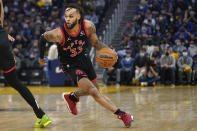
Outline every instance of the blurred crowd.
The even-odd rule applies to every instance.
[[[92,21],[98,28],[99,22],[102,18],[105,11],[109,5],[111,0],[6,0],[4,3],[5,16],[5,20],[4,25],[5,29],[9,34],[15,38],[15,42],[13,44],[13,49],[12,51],[17,61],[17,71],[21,73],[23,70],[38,69],[42,70],[44,68],[38,64],[38,41],[42,33],[49,30],[56,28],[61,25],[64,21],[64,17],[65,5],[71,3],[77,3],[82,6],[85,10],[85,18]],[[49,43],[48,49],[50,45]]]
[[[109,78],[107,80],[103,80],[104,86],[110,81],[115,81],[117,85],[121,84],[130,85],[154,85],[158,84],[163,85],[185,85],[196,84],[197,70],[197,0],[140,0],[140,1],[132,20],[130,21],[123,27],[121,44],[119,42],[119,48],[115,49],[118,53],[119,59],[115,66],[104,71],[104,76]],[[113,76],[119,76],[114,78]]]

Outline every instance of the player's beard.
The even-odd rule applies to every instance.
[[[70,29],[74,28],[77,23],[77,18],[70,27],[67,26],[68,29]]]

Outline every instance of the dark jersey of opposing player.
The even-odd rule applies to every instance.
[[[66,26],[66,24],[63,24],[63,25],[59,27],[63,35],[64,41],[63,39],[63,43],[59,44],[58,45],[58,56],[61,63],[77,63],[75,62],[80,61],[80,58],[86,54],[87,54],[87,50],[89,42],[88,40],[88,36],[85,24],[85,20],[84,19],[80,26],[78,32],[74,35],[70,34]]]

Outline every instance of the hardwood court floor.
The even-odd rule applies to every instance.
[[[76,116],[74,116],[68,112],[65,106],[64,102],[61,98],[61,92],[65,91],[67,92],[75,90],[77,88],[65,87],[30,87],[31,91],[34,93],[37,100],[40,105],[47,113],[53,121],[52,125],[44,129],[34,129],[33,125],[36,119],[31,109],[17,93],[13,89],[5,87],[0,87],[0,131],[197,131],[197,87],[174,87],[176,88],[164,87],[160,88],[160,87],[153,88],[149,87],[145,88],[133,87],[123,87],[118,88],[111,86],[112,87],[102,88],[101,91],[106,95],[117,105],[123,110],[133,114],[135,119],[131,128],[124,128],[122,121],[118,120],[115,115],[106,110],[98,105],[91,97],[81,97],[80,102],[77,106],[79,114]]]

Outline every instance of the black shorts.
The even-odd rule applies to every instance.
[[[0,31],[0,71],[2,71],[4,73],[8,73],[15,69],[16,66],[13,54],[11,52],[11,44],[8,39],[8,34],[4,31]]]
[[[63,64],[62,65],[62,69],[65,74],[66,75],[77,84],[77,83],[81,78],[85,77],[92,81],[93,82],[97,80],[97,77],[94,69],[90,59],[89,56],[85,56],[85,55],[81,57],[76,63],[72,64],[67,63]]]

